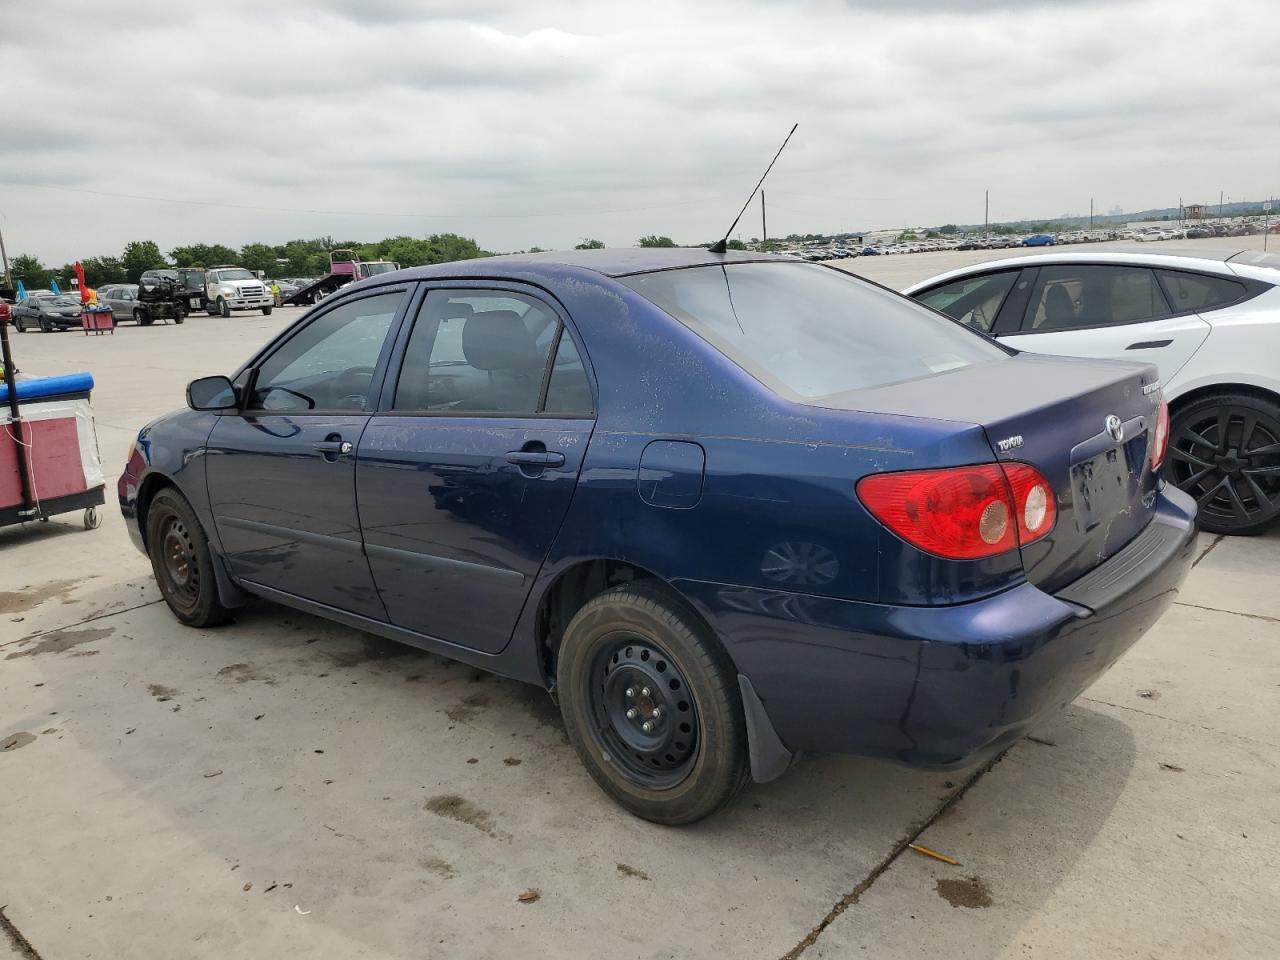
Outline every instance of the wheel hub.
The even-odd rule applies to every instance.
[[[596,733],[610,761],[626,778],[646,786],[660,788],[674,785],[685,778],[696,756],[699,732],[697,718],[684,676],[669,656],[656,646],[632,636],[602,646],[588,681],[588,696]]]

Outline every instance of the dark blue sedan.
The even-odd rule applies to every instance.
[[[945,768],[1007,748],[1041,715],[1072,700],[1135,642],[1171,604],[1190,566],[1195,503],[1158,479],[1169,431],[1154,366],[1019,354],[892,292],[833,268],[769,256],[647,249],[504,257],[401,271],[361,282],[310,311],[231,375],[193,381],[185,409],[144,427],[118,487],[126,522],[178,620],[201,628],[225,621],[253,594],[544,687],[558,699],[569,737],[598,785],[631,812],[662,823],[691,823],[727,803],[748,779],[774,779],[803,751],[850,752]]]

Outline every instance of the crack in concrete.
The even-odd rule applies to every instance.
[[[797,960],[803,952],[815,944],[825,930],[849,908],[858,902],[860,898],[932,824],[951,807],[980,779],[1000,762],[1009,751],[1005,750],[971,774],[962,785],[943,801],[918,825],[898,841],[887,855],[848,893],[833,905],[821,922],[790,950],[782,956],[781,960]]]
[[[1248,744],[1275,749],[1280,745],[1261,740],[1220,729],[1204,724],[1179,719],[1128,705],[1115,703],[1091,697],[1081,696],[1078,700],[1137,713],[1155,719],[1161,720],[1231,738]]]
[[[1229,610],[1181,601],[1176,601],[1175,605],[1208,611],[1229,614],[1271,623],[1280,623],[1280,617]]]
[[[162,598],[129,607],[103,613],[69,624],[40,630],[19,639],[0,643],[0,648],[22,643],[30,643],[47,634],[64,630],[71,630],[83,625],[137,610],[149,606],[164,602]]]
[[[34,947],[5,914],[8,905],[0,906],[0,930],[7,936],[16,952],[27,960],[43,960]]]
[[[1192,567],[1196,566],[1217,546],[1225,539],[1226,535],[1219,535],[1205,548],[1193,562]]]

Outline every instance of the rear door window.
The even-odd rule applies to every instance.
[[[1013,270],[959,279],[916,296],[919,301],[967,325],[988,333],[1000,308],[1014,284],[1020,271]]]
[[[1147,268],[1109,265],[1061,265],[1042,266],[1031,295],[1023,332],[1053,332],[1161,319],[1170,315],[1171,311],[1152,270]]]
[[[1223,277],[1167,270],[1157,270],[1157,275],[1175,312],[1211,310],[1234,303],[1244,298],[1246,291],[1245,284]]]
[[[591,413],[590,391],[580,356],[554,310],[536,298],[505,291],[461,290],[431,290],[420,310],[405,350],[393,402],[395,410],[451,414],[529,416],[541,413]]]

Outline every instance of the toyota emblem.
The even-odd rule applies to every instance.
[[[1117,443],[1122,441],[1124,437],[1124,425],[1117,415],[1112,414],[1107,416],[1105,420],[1105,430]]]

